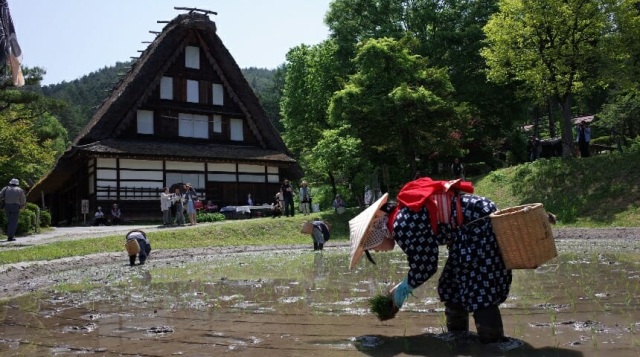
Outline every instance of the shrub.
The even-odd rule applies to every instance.
[[[40,213],[40,227],[50,227],[52,218],[50,212],[45,210],[42,210]]]
[[[212,222],[221,221],[225,220],[225,216],[221,213],[218,213],[198,212],[196,218],[198,222]]]
[[[16,235],[23,235],[31,233],[35,228],[35,217],[36,217],[35,213],[28,209],[20,211],[17,228]]]
[[[35,213],[37,212],[39,208],[36,204],[28,202],[27,201],[25,209]]]

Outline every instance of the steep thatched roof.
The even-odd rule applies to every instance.
[[[74,145],[81,145],[110,138],[116,138],[136,117],[136,111],[159,84],[162,76],[183,50],[186,37],[194,32],[204,46],[206,57],[222,80],[223,84],[233,100],[237,103],[246,116],[250,128],[259,141],[262,147],[289,153],[277,130],[268,118],[258,99],[243,75],[239,67],[216,33],[215,23],[209,19],[207,15],[192,12],[180,15],[170,22],[142,54],[111,94],[102,104],[96,113],[74,141]]]
[[[293,158],[276,129],[267,116],[258,99],[232,56],[216,33],[216,25],[207,15],[196,12],[190,12],[178,16],[166,25],[163,30],[134,63],[129,71],[114,88],[85,127],[74,140],[72,145],[58,161],[53,170],[30,190],[27,198],[34,200],[41,193],[59,189],[71,176],[83,156],[101,157],[115,156],[120,157],[161,158],[172,160],[186,160],[216,162],[235,161],[285,167],[287,178],[302,178],[302,170]],[[209,64],[221,80],[226,92],[241,110],[253,135],[257,138],[258,147],[197,143],[182,143],[149,139],[137,141],[119,139],[121,133],[135,122],[137,110],[158,87],[164,74],[183,52],[185,45],[193,36],[197,39]]]

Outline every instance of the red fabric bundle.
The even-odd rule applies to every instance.
[[[448,199],[439,195],[453,190],[457,190],[468,193],[474,193],[474,188],[471,182],[459,180],[445,181],[443,180],[435,181],[428,177],[424,177],[405,184],[398,194],[397,199],[400,206],[408,207],[415,212],[426,206],[430,216],[431,224],[434,233],[438,234],[438,228],[439,216],[442,223],[448,223],[450,215],[450,199],[452,195]],[[443,218],[447,211],[449,214],[446,219]],[[458,217],[461,218],[461,212]],[[434,199],[437,197],[441,199]]]

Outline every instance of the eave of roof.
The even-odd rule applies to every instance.
[[[193,160],[214,162],[218,161],[278,163],[289,165],[296,163],[296,160],[284,153],[274,150],[263,149],[255,146],[242,146],[205,143],[200,144],[196,143],[165,142],[161,141],[123,140],[108,139],[85,145],[76,147],[78,154],[103,157],[111,156],[118,157],[161,158],[167,160]]]

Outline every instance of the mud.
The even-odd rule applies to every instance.
[[[136,355],[145,356],[187,355],[204,356],[224,354],[296,356],[309,355],[336,356],[422,356],[495,355],[619,356],[636,355],[640,352],[640,311],[640,247],[638,230],[626,228],[599,230],[563,229],[555,231],[560,256],[536,270],[515,270],[511,296],[501,307],[508,340],[501,344],[483,346],[473,332],[463,336],[454,336],[444,333],[443,307],[435,291],[437,276],[418,289],[393,320],[379,322],[368,311],[367,300],[403,278],[406,271],[404,256],[399,252],[377,255],[375,267],[362,262],[355,272],[347,270],[348,250],[345,244],[330,244],[323,253],[313,253],[307,245],[296,247],[271,247],[154,251],[146,266],[129,267],[124,254],[102,254],[86,257],[3,267],[0,276],[5,301],[0,304],[0,356]]]

